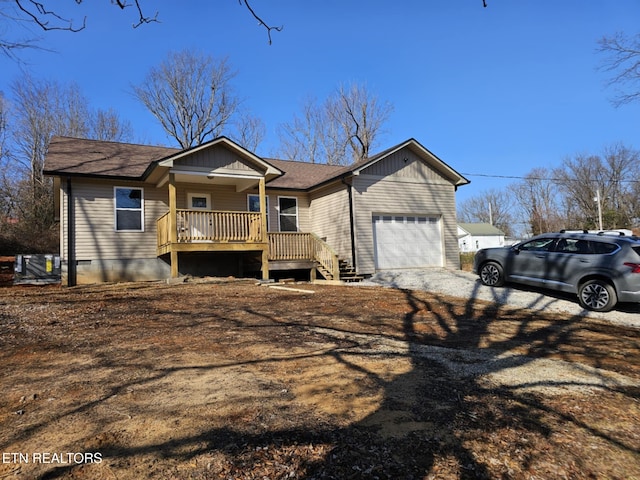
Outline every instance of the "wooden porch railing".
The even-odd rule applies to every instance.
[[[261,213],[251,212],[207,211],[186,210],[178,209],[176,221],[178,243],[193,243],[206,242],[229,243],[233,242],[256,243],[262,242]],[[269,261],[288,261],[307,260],[317,262],[318,268],[326,278],[339,279],[340,275],[338,256],[327,243],[314,234],[310,233],[288,232],[268,233]],[[157,220],[157,239],[159,252],[166,254],[171,243],[170,226],[170,216],[168,211]]]
[[[337,280],[340,274],[338,255],[332,250],[330,246],[316,235],[311,233],[287,232],[281,232],[279,233],[269,233],[269,260],[277,261],[280,260],[310,260],[318,262],[320,270],[323,274]]]
[[[202,211],[178,209],[176,215],[177,237],[178,243],[205,242],[215,242],[219,243],[238,242],[253,243],[262,241],[261,214],[256,212],[218,211]],[[169,212],[158,219],[157,224],[158,246],[164,246],[170,244],[169,217]]]
[[[170,226],[169,217],[170,213],[168,212],[163,215],[157,220],[157,244],[158,248],[165,247],[170,244],[170,237],[169,224]]]

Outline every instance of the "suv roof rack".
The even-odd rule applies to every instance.
[[[629,235],[622,229],[602,230],[589,230],[585,229],[579,230],[571,230],[563,229],[558,233],[576,233],[589,234],[593,234],[601,236],[607,235],[618,236],[629,236],[634,237],[633,233]]]

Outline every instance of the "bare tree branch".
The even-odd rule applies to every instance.
[[[78,32],[82,30],[86,27],[86,16],[83,20],[82,27],[74,27],[72,20],[65,19],[53,11],[47,9],[43,3],[32,0],[14,0],[19,9],[27,15],[39,26],[45,31],[58,30],[64,30],[74,32]],[[66,25],[50,25],[50,19],[64,23]],[[77,4],[82,2],[76,0]],[[27,8],[30,4],[31,9]],[[33,8],[35,12],[31,10]]]
[[[244,4],[250,12],[254,18],[258,21],[260,25],[264,26],[267,31],[268,37],[268,42],[270,46],[272,43],[271,31],[274,30],[278,32],[283,31],[283,26],[276,27],[268,25],[261,17],[257,15],[251,6],[248,0],[239,0],[240,5]]]
[[[619,32],[610,37],[605,37],[599,40],[599,52],[607,55],[600,67],[601,70],[612,73],[612,77],[607,81],[607,86],[612,87],[618,87],[616,96],[613,101],[615,106],[620,106],[633,101],[640,100],[640,34],[631,37]]]
[[[141,6],[138,0],[134,0],[135,5],[137,9],[139,16],[139,20],[137,24],[132,24],[133,28],[136,28],[144,24],[153,23],[159,23],[159,20],[157,18],[159,13],[157,11],[153,17],[149,17],[144,14]],[[122,9],[124,9],[132,5],[123,0],[115,0],[115,3]],[[83,0],[75,0],[79,3]]]

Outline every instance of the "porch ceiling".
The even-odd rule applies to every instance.
[[[227,185],[235,186],[237,192],[241,192],[258,186],[261,177],[256,175],[221,174],[208,171],[196,172],[186,172],[172,171],[175,175],[175,179],[176,183],[185,183],[209,185]],[[157,184],[158,188],[169,182],[169,171]]]

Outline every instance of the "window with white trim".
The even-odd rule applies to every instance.
[[[298,231],[298,205],[296,197],[278,197],[279,223],[279,231],[283,232],[287,231],[291,231],[295,232]]]
[[[126,187],[114,187],[115,231],[133,231],[140,232],[144,231],[144,197],[142,188]]]
[[[260,196],[257,194],[248,194],[247,198],[248,204],[248,212],[260,212]],[[265,197],[266,203],[267,226],[269,224],[269,197],[267,196]]]

